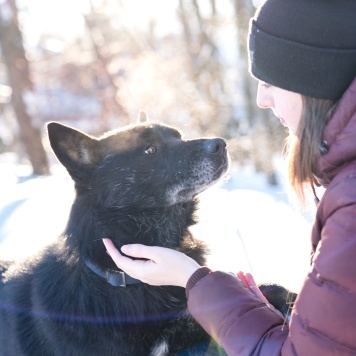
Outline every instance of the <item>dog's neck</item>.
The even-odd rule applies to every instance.
[[[186,233],[189,226],[195,224],[193,217],[196,207],[196,202],[192,202],[185,204],[179,204],[168,207],[134,210],[110,208],[99,214],[100,225],[103,226],[103,233],[108,237],[116,242],[117,247],[127,244],[134,243],[140,243],[148,245],[154,245],[171,248],[177,247],[183,237]]]
[[[107,254],[104,246],[102,242],[102,238],[110,238],[118,248],[126,244],[135,243],[140,243],[148,245],[153,245],[177,249],[180,245],[182,240],[187,234],[188,227],[194,224],[193,215],[196,206],[195,202],[187,203],[165,208],[152,208],[147,211],[143,209],[123,209],[111,208],[99,209],[95,208],[85,200],[79,199],[73,205],[73,210],[80,208],[83,218],[79,220],[70,218],[66,233],[67,238],[71,240],[70,246],[76,246],[86,265],[90,273],[94,273],[103,278],[113,285],[121,285],[125,284],[123,278],[126,278],[126,284],[130,284],[132,280],[130,276],[127,277],[122,275],[122,271],[119,271],[112,260]],[[77,216],[77,214],[71,214],[71,216]]]

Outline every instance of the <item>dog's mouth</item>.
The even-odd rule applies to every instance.
[[[197,170],[200,170],[198,175],[195,177],[191,177],[187,179],[179,185],[175,187],[174,191],[171,192],[169,199],[173,204],[180,202],[185,202],[193,199],[197,195],[203,192],[218,182],[227,173],[229,166],[229,159],[227,155],[222,163],[217,169],[212,170],[211,164],[208,171],[204,171],[201,167],[197,167]]]
[[[211,180],[206,182],[204,182],[200,185],[198,184],[192,189],[195,191],[192,196],[195,196],[201,193],[215,184],[227,173],[228,167],[228,162],[226,161],[219,167],[213,175]]]

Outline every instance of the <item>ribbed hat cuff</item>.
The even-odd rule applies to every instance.
[[[269,34],[258,27],[255,21],[251,18],[250,23],[249,40],[249,69],[251,74],[258,79],[270,84],[286,90],[293,91],[308,96],[324,99],[337,99],[341,97],[356,75],[356,49],[340,49],[315,47],[292,41]]]

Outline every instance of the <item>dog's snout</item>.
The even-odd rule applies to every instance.
[[[208,152],[213,154],[222,152],[225,147],[226,147],[226,143],[223,139],[219,138],[212,138],[214,139],[209,139],[204,142],[204,147],[206,150]]]

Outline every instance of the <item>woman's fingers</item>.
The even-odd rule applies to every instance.
[[[249,286],[249,289],[260,299],[266,303],[269,304],[268,300],[266,298],[262,293],[255,281],[253,277],[250,273],[245,273],[245,277]]]
[[[284,318],[283,314],[272,305],[271,305],[267,299],[263,294],[256,283],[253,277],[250,273],[239,272],[238,271],[237,276],[255,296],[268,305],[268,307],[276,313],[282,318],[284,319]]]
[[[245,273],[241,271],[240,270],[237,274],[237,276],[244,284],[249,290],[251,290],[248,282],[245,276]]]
[[[155,261],[159,247],[142,245],[143,244],[132,244],[128,245],[121,246],[121,251],[125,254],[134,257],[139,258],[143,258]],[[113,259],[113,260],[117,259],[120,263],[125,261],[125,257],[118,251],[110,239],[104,237],[103,242],[108,252]]]
[[[160,247],[152,246],[148,246],[140,244],[129,244],[131,245],[126,245],[122,246],[121,251],[127,255],[138,258],[143,258],[148,259],[154,261],[157,259],[159,252]]]
[[[119,252],[115,247],[111,240],[107,238],[102,239],[102,240],[105,246],[107,251],[112,258],[118,258],[120,259],[121,254]]]
[[[265,297],[260,290],[255,281],[253,277],[250,273],[245,273],[240,271],[240,272],[237,273],[237,276],[252,293],[261,300],[266,303],[268,303],[267,299]]]
[[[141,264],[145,262],[146,261],[142,261],[132,260],[132,259],[122,255],[116,248],[110,239],[104,238],[103,242],[110,256],[113,260],[117,266],[119,268],[125,271],[130,275],[135,278],[141,279],[139,277],[139,273],[142,267]]]
[[[156,246],[147,246],[139,244],[124,245],[121,249],[123,254],[142,259],[140,260],[134,260],[121,254],[116,248],[110,239],[103,239],[103,242],[109,254],[117,266],[131,276],[151,285],[172,285],[185,287],[188,280],[193,273],[200,267],[197,262],[184,254],[175,250]]]

